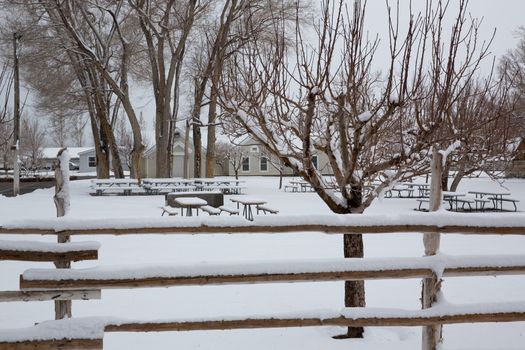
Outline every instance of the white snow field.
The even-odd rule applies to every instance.
[[[145,320],[219,318],[233,318],[254,315],[300,315],[304,312],[322,314],[339,313],[343,307],[343,282],[317,282],[313,283],[284,283],[132,289],[110,289],[102,291],[102,300],[73,301],[73,316],[78,317],[114,317],[118,319]],[[73,268],[86,268],[101,265],[123,265],[144,266],[151,275],[157,265],[193,264],[205,262],[225,264],[229,269],[236,270],[235,262],[242,262],[250,268],[257,268],[257,261],[278,262],[272,268],[277,269],[289,259],[337,259],[342,257],[342,236],[318,233],[287,233],[283,234],[257,234],[163,235],[159,234],[114,236],[110,235],[73,236],[73,242],[97,241],[101,244],[98,261],[73,262]],[[420,349],[421,331],[419,327],[367,327],[364,340],[335,340],[331,337],[345,332],[342,327],[307,327],[303,328],[145,333],[105,333],[103,349],[212,349],[223,350],[302,349],[311,350],[342,349],[365,350],[388,349],[397,350]],[[151,222],[182,219],[178,216],[161,217],[164,196],[89,196],[89,180],[70,181],[71,205],[68,220],[77,219],[102,226],[109,219]],[[525,309],[525,275],[490,277],[445,277],[443,285],[444,304],[471,304],[496,302],[507,303],[516,309]],[[451,325],[444,326],[442,349],[452,350],[509,349],[525,349],[525,322]],[[278,177],[245,177],[248,196],[266,200],[269,206],[279,210],[279,214],[265,217],[264,221],[288,215],[302,216],[306,220],[314,214],[333,215],[315,193],[291,193],[278,190]],[[525,257],[525,236],[492,236],[446,234],[441,237],[441,253],[449,255],[513,255],[507,259],[524,262]],[[366,281],[367,307],[416,310],[420,309],[421,279]],[[53,219],[56,215],[53,199],[54,189],[45,189],[15,198],[0,197],[0,225],[30,220]],[[413,258],[423,256],[422,234],[375,234],[364,236],[366,258],[396,258]],[[0,302],[0,330],[28,327],[54,317],[54,302]],[[502,190],[511,192],[513,198],[519,199],[518,208],[525,212],[525,180],[506,180],[503,186],[486,178],[465,179],[458,191],[479,190]],[[424,221],[426,213],[413,211],[417,204],[415,199],[378,199],[363,215],[399,214],[413,216],[416,221]],[[19,274],[29,269],[55,267],[50,263],[0,261],[0,290],[18,290]],[[18,235],[0,235],[3,246],[24,247],[23,241],[55,242],[56,236]],[[456,213],[460,220],[470,221],[469,215],[486,215],[486,221],[494,216],[508,218],[508,222],[525,224],[525,213]],[[225,204],[232,206],[229,196],[225,196]],[[207,221],[214,219],[203,213]],[[301,216],[293,220],[300,223]]]

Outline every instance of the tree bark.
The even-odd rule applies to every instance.
[[[364,281],[345,281],[345,307],[362,307],[366,306]],[[364,257],[364,248],[362,234],[346,234],[343,236],[344,244],[344,258],[360,258]],[[364,333],[364,327],[348,327],[346,335],[342,336],[344,338],[362,338]]]
[[[198,125],[194,125],[193,128],[193,133],[194,155],[194,172],[193,177],[196,178],[200,178],[201,176],[201,163],[202,159],[201,155],[202,151],[202,137],[200,128]]]
[[[215,153],[216,131],[215,123],[216,119],[217,99],[217,82],[215,78],[212,78],[209,109],[208,116],[208,130],[207,139],[206,162],[206,178],[213,178],[215,175],[215,162],[216,158]]]
[[[449,172],[449,168],[447,165],[443,170],[441,176],[441,188],[443,191],[447,191],[449,190],[448,185]]]
[[[462,169],[460,169],[455,176],[452,183],[450,187],[450,191],[455,192],[464,176],[468,175],[469,174]]]
[[[186,124],[185,132],[184,145],[184,151],[183,172],[183,178],[187,179],[188,177],[189,179],[189,141],[190,125],[191,125],[189,121],[187,119]]]

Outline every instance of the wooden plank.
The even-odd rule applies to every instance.
[[[16,342],[12,343],[8,342],[0,342],[0,350],[103,350],[103,339],[63,339],[61,340],[32,341]]]
[[[92,300],[101,298],[101,290],[74,290],[70,291],[58,290],[50,290],[48,291],[4,291],[0,292],[0,302],[32,301],[68,300]]]
[[[367,327],[372,326],[425,326],[439,324],[475,323],[492,322],[510,322],[525,321],[525,312],[489,312],[483,313],[454,315],[409,317],[381,317],[380,315],[367,317],[346,318],[342,316],[334,318],[276,318],[232,320],[192,321],[141,323],[132,322],[128,323],[110,324],[105,327],[105,332],[139,332],[182,331],[211,330],[247,329],[258,328],[275,328],[321,326]]]
[[[443,163],[443,154],[438,151],[438,144],[433,147],[432,159],[431,180],[429,204],[429,211],[434,212],[438,211],[442,204],[442,185]],[[431,308],[437,301],[438,294],[441,289],[441,278],[440,280],[435,273],[428,277],[423,279],[421,301],[423,309]],[[442,336],[442,324],[423,327],[422,334],[422,350],[436,350]],[[440,234],[436,233],[430,234],[426,232],[423,236],[424,247],[426,256],[431,256],[436,255],[439,250],[440,244]]]
[[[56,289],[65,290],[88,289],[133,288],[164,287],[190,285],[233,284],[241,284],[275,282],[335,281],[344,280],[360,280],[410,278],[423,278],[432,276],[434,272],[430,269],[418,268],[406,269],[356,271],[322,272],[297,273],[291,274],[285,273],[263,274],[229,275],[208,275],[188,277],[174,277],[168,278],[164,277],[152,278],[122,279],[82,279],[74,280],[70,279],[56,280],[25,280],[21,274],[20,278],[20,288],[24,290],[37,289]],[[445,269],[443,276],[484,276],[506,274],[525,274],[525,266],[513,266],[497,267],[491,266],[481,267],[464,267]]]
[[[98,250],[87,250],[63,252],[30,251],[10,250],[0,250],[0,260],[32,261],[73,261],[90,260],[94,260],[98,259]]]
[[[486,226],[473,227],[453,225],[439,227],[434,225],[384,225],[369,226],[347,225],[328,225],[312,224],[267,226],[252,224],[233,226],[214,226],[200,225],[183,227],[177,226],[154,228],[150,227],[120,228],[106,228],[102,229],[86,228],[80,228],[73,231],[57,231],[50,229],[26,228],[8,228],[0,227],[0,234],[29,234],[52,235],[66,234],[71,236],[104,234],[111,235],[156,234],[193,234],[268,233],[318,232],[330,234],[374,234],[397,233],[432,233],[436,232],[449,234],[512,235],[525,235],[525,226],[502,227]]]

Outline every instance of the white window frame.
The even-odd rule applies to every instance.
[[[249,156],[247,157],[242,157],[241,162],[241,171],[244,172],[250,172],[250,158]],[[248,167],[246,171],[244,168],[244,160],[247,159],[248,159],[248,163],[247,161]]]
[[[260,157],[260,160],[259,164],[260,168],[260,172],[268,172],[269,170],[269,158],[265,156],[261,156],[263,157]],[[263,170],[262,165],[263,159],[267,160],[266,161],[266,169]]]
[[[96,156],[88,156],[88,167],[93,168],[91,167],[96,167]]]

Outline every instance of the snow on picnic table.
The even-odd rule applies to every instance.
[[[67,217],[57,220],[52,198],[54,189],[45,189],[15,198],[0,197],[0,225],[42,225],[59,230],[68,225],[79,227],[87,225],[101,227],[118,223],[122,225],[175,225],[196,225],[203,222],[221,225],[225,222],[236,225],[281,224],[286,220],[305,223],[323,218],[331,223],[352,219],[372,222],[376,224],[406,215],[412,220],[428,224],[431,216],[427,213],[415,212],[416,202],[412,199],[379,199],[362,215],[347,215],[348,219],[333,215],[315,193],[291,193],[277,190],[279,178],[263,177],[247,177],[246,184],[248,197],[260,198],[279,211],[280,215],[256,216],[252,224],[239,217],[160,217],[165,196],[89,196],[90,180],[71,181],[71,210]],[[121,319],[154,319],[221,316],[235,314],[241,315],[291,313],[309,308],[339,310],[343,305],[343,282],[323,282],[319,283],[302,283],[163,288],[105,291],[101,300],[74,302],[73,311],[75,317],[111,315]],[[342,257],[342,236],[300,232],[283,235],[247,234],[233,235],[145,235],[72,237],[73,241],[95,240],[100,242],[99,260],[74,263],[72,268],[87,268],[100,265],[142,264],[146,265],[189,264],[200,262],[222,262],[227,258],[231,263],[279,259],[329,259]],[[186,349],[239,349],[248,347],[252,350],[273,349],[315,349],[396,350],[417,349],[421,345],[419,328],[381,327],[366,328],[366,340],[335,340],[330,337],[345,332],[341,327],[320,328],[247,330],[220,332],[199,332],[136,334],[107,333],[104,339],[104,350],[153,348],[163,350],[176,346]],[[521,303],[525,294],[525,279],[521,276],[501,276],[497,277],[445,278],[443,291],[447,299],[455,303],[508,302]],[[506,350],[525,349],[525,323],[516,323],[445,326],[443,349],[501,349],[504,343]],[[490,236],[442,235],[441,251],[446,254],[508,254],[523,255],[525,251],[525,236]],[[420,279],[405,280],[367,281],[367,307],[419,309]],[[366,258],[419,257],[423,255],[422,236],[418,234],[388,235],[364,235]],[[53,302],[33,302],[29,303],[0,303],[0,328],[25,327],[53,317]],[[521,203],[525,203],[525,180],[506,180],[504,188],[486,178],[466,179],[460,186],[459,192],[474,190],[508,191]],[[25,270],[37,267],[54,267],[49,263],[7,262],[0,265],[0,290],[18,290],[18,276]],[[475,225],[485,222],[522,220],[523,213],[448,214],[444,212],[435,214],[435,221],[440,214],[457,222],[468,221]],[[56,236],[14,235],[1,235],[4,240],[38,240],[44,242],[56,242]],[[225,195],[225,204],[232,197]]]

